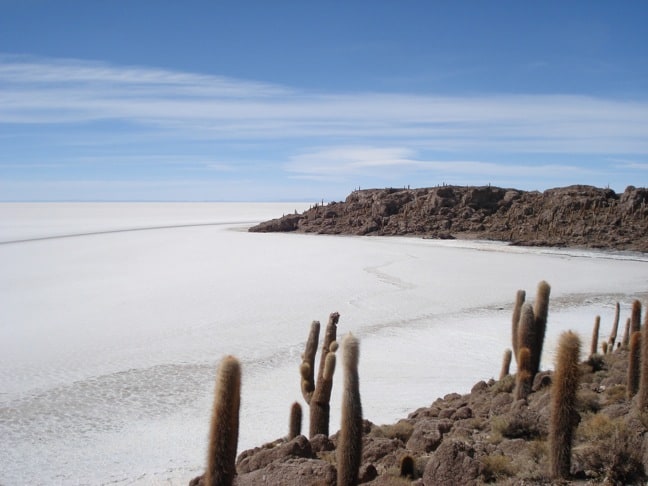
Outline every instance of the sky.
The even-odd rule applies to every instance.
[[[580,183],[622,191],[629,185],[648,187],[648,1],[472,1],[392,0],[303,1],[31,0],[0,0],[0,201],[339,201],[356,188],[488,184],[534,191]]]

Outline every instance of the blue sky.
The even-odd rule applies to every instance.
[[[341,200],[354,188],[486,184],[539,190],[578,183],[623,190],[627,185],[648,186],[648,1],[441,2],[427,1],[200,1],[130,0],[95,1],[0,0],[0,200],[124,200],[214,201]]]

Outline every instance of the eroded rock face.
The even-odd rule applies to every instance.
[[[374,189],[353,191],[344,202],[316,206],[301,214],[292,214],[254,226],[250,231],[261,232],[274,231],[337,234],[370,235],[417,235],[434,238],[473,238],[505,241],[525,245],[567,246],[648,251],[648,189],[630,186],[620,195],[611,190],[582,185],[531,192],[487,186],[479,187],[444,186],[418,189]]]

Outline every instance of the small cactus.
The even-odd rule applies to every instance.
[[[358,365],[359,357],[359,342],[350,332],[344,339],[342,344],[343,356],[344,384],[342,402],[341,426],[338,438],[337,455],[337,486],[354,486],[358,484],[359,478],[359,472],[362,456],[362,410],[359,385]]]
[[[406,455],[401,458],[400,465],[400,471],[399,476],[405,478],[412,480],[415,478],[415,462],[411,455]]]
[[[501,380],[510,374],[510,367],[512,359],[512,352],[510,349],[506,349],[503,356],[502,367],[500,373],[499,380]]]
[[[579,378],[579,359],[581,342],[577,334],[567,331],[560,336],[557,355],[557,360],[550,393],[551,397],[551,411],[549,435],[550,453],[550,472],[552,478],[568,478],[571,462],[571,450],[574,430],[578,422],[578,413],[576,409],[576,395]]]
[[[226,356],[222,361],[219,367],[216,386],[214,403],[212,413],[207,460],[208,464],[204,480],[205,486],[229,486],[233,483],[236,472],[235,462],[238,443],[241,382],[241,369],[239,361],[234,356]]]
[[[291,407],[290,414],[288,439],[289,441],[300,435],[301,435],[302,419],[302,407],[298,402],[294,402]]]

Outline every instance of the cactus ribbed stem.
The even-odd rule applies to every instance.
[[[565,478],[569,476],[571,461],[571,450],[574,430],[578,421],[578,413],[576,409],[576,395],[579,378],[579,371],[580,339],[575,333],[568,331],[560,336],[558,347],[556,366],[552,382],[551,393],[551,411],[549,437],[550,451],[550,473],[553,478]]]
[[[362,456],[362,410],[359,385],[358,365],[359,357],[359,342],[352,334],[348,334],[343,341],[342,345],[343,357],[344,383],[342,402],[341,426],[338,438],[337,457],[337,486],[354,486],[358,484],[360,467]]]
[[[236,468],[235,464],[238,442],[241,381],[241,369],[239,361],[234,356],[226,356],[221,362],[218,372],[210,430],[207,466],[204,484],[208,486],[229,486],[233,483],[236,473]]]

